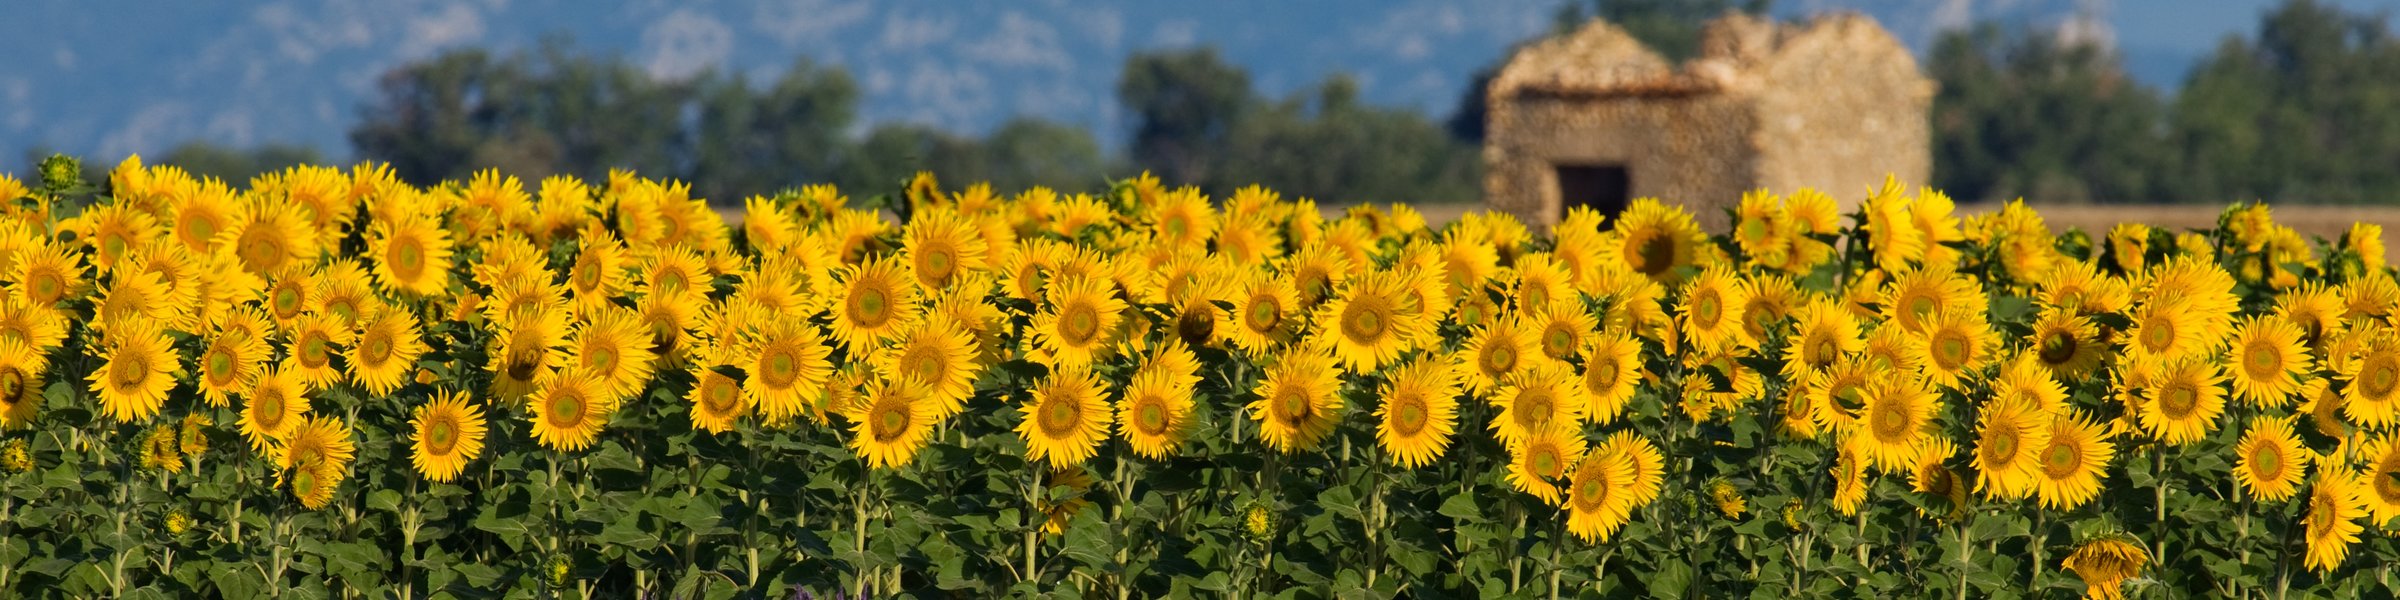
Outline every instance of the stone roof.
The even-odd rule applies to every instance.
[[[1828,49],[1870,60],[1899,60],[1914,65],[1913,55],[1869,17],[1853,13],[1832,13],[1801,24],[1784,24],[1734,12],[1709,23],[1703,31],[1699,55],[1678,68],[1620,28],[1597,19],[1568,34],[1548,39],[1516,52],[1493,81],[1488,93],[1494,101],[1522,95],[1594,98],[1623,97],[1671,97],[1721,93],[1746,93],[1764,90],[1780,59],[1793,54],[1820,56]]]

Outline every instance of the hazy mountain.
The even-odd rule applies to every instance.
[[[3,9],[13,26],[0,40],[0,151],[10,169],[24,150],[40,146],[112,160],[129,152],[157,153],[188,139],[234,145],[282,142],[317,146],[336,159],[348,154],[345,132],[386,68],[455,46],[531,47],[547,36],[566,36],[582,49],[623,55],[657,75],[674,77],[716,68],[768,79],[801,56],[847,68],[865,87],[867,119],[915,121],[979,131],[1012,114],[1032,114],[1095,128],[1112,144],[1124,127],[1112,90],[1124,56],[1142,48],[1213,45],[1250,71],[1259,89],[1281,94],[1340,71],[1355,74],[1368,101],[1446,113],[1473,70],[1496,59],[1513,43],[1547,30],[1559,0],[1222,0],[1207,2],[1068,0],[977,2],[790,0],[638,1],[615,5],[559,0],[345,0],[236,3],[20,0]],[[2139,78],[2168,86],[2225,34],[2249,31],[2269,0],[2186,2],[2171,0],[1785,0],[1777,11],[1790,16],[1830,8],[1866,11],[1920,48],[1938,30],[1984,18],[2051,26],[2068,23],[2125,47]],[[2351,0],[2343,4],[2374,8],[2400,0]]]

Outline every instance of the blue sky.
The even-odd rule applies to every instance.
[[[1228,0],[1188,3],[1093,0],[1028,0],[1002,3],[818,0],[644,0],[608,5],[562,0],[274,0],[247,4],[102,0],[24,0],[11,5],[14,26],[0,44],[0,165],[15,165],[20,153],[37,145],[112,160],[132,151],[155,154],[186,140],[203,139],[236,146],[275,142],[316,146],[337,160],[348,154],[344,132],[372,96],[377,75],[393,66],[456,46],[528,47],[546,35],[565,34],[584,49],[619,54],[663,77],[712,68],[770,78],[799,56],[846,68],[863,83],[866,119],[915,121],[975,132],[1022,113],[1091,127],[1112,142],[1127,125],[1112,96],[1124,56],[1146,48],[1213,45],[1251,72],[1257,89],[1280,95],[1339,71],[1356,74],[1368,101],[1446,114],[1472,70],[1496,60],[1511,44],[1543,30],[1560,0]],[[2074,22],[2120,47],[2138,79],[2166,87],[2228,35],[2248,34],[2273,0],[1782,0],[1777,11],[1788,16],[1823,10],[1864,11],[1919,48],[1941,29],[1988,18],[2051,27]],[[2400,0],[2334,0],[2358,11],[2400,11]]]

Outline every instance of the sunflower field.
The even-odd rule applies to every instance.
[[[2231,205],[2211,230],[2053,231],[2023,203],[1963,218],[1943,194],[1886,181],[1852,203],[1809,189],[1745,195],[1722,233],[1703,232],[1688,209],[1646,198],[1615,217],[1578,209],[1544,233],[1503,214],[1476,213],[1436,227],[1410,206],[1362,206],[1330,219],[1312,202],[1253,187],[1216,199],[1142,175],[1087,193],[942,187],[930,173],[853,198],[824,185],[747,198],[735,226],[681,184],[614,172],[604,181],[501,175],[412,187],[381,166],[288,168],[236,186],[132,159],[90,183],[74,160],[55,156],[27,181],[0,175],[0,595],[15,597],[1543,597],[2391,597],[2400,543],[2400,295],[2377,226],[2359,223],[2335,240],[2305,239],[2258,204]]]

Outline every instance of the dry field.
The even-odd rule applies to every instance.
[[[2098,235],[2119,222],[2136,222],[2179,230],[2213,226],[2222,204],[2160,205],[2035,205],[2047,224],[2055,231],[2077,228]],[[2335,238],[2353,222],[2364,222],[2392,227],[2400,225],[2400,206],[2277,205],[2272,208],[2277,222],[2293,227],[2302,234]],[[1423,204],[1417,207],[1432,225],[1448,223],[1469,211],[1486,209],[1482,204]],[[1958,213],[1963,216],[1999,210],[1997,203],[1960,206]],[[1347,208],[1342,206],[1321,205],[1322,212],[1329,218],[1339,217]]]

